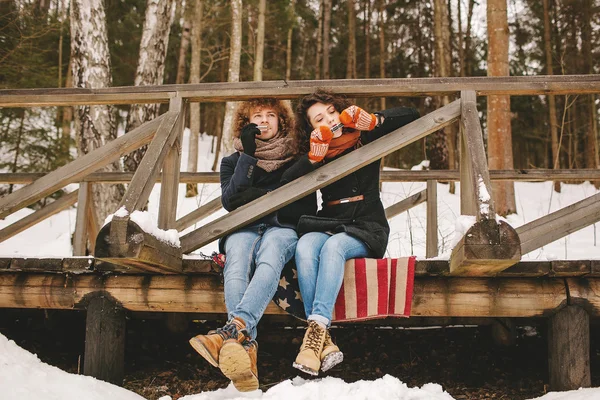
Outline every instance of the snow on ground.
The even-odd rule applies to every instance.
[[[0,334],[0,398],[8,400],[53,399],[93,400],[98,399],[125,400],[142,399],[138,395],[116,386],[88,377],[70,374],[43,363],[35,356],[20,348],[16,344]],[[354,399],[416,400],[421,399],[453,399],[438,384],[430,383],[420,388],[409,388],[395,377],[388,375],[376,380],[346,383],[340,379],[329,377],[319,380],[306,381],[299,377],[285,381],[263,392],[240,393],[232,386],[214,391],[184,397],[185,400],[265,399],[314,400],[335,398]],[[70,239],[75,227],[76,209],[68,209],[1,243],[0,256],[58,257],[72,255]],[[552,183],[531,183],[521,182],[515,184],[517,214],[507,216],[507,222],[516,227],[599,192],[592,184],[563,185],[561,194],[553,192]],[[412,256],[425,257],[426,204],[422,204],[390,220],[391,231],[387,257]],[[471,224],[469,217],[460,216],[460,184],[454,194],[448,193],[448,185],[438,183],[438,214],[439,258],[448,259],[452,247]],[[600,258],[600,247],[596,239],[596,228],[595,224],[523,256],[525,260],[588,259]],[[178,219],[220,195],[219,184],[199,184],[199,195],[194,198],[184,198],[185,185],[180,185],[177,215]],[[386,207],[424,189],[426,183],[383,183],[382,198]],[[600,388],[566,392],[548,393],[539,400],[578,400],[600,398]],[[202,134],[199,151],[199,171],[210,171],[214,156],[211,152],[211,137]],[[157,219],[160,187],[157,183],[150,197],[148,218]],[[0,221],[1,229],[31,213],[30,209],[23,209]],[[186,233],[225,214],[223,209],[182,232]],[[215,241],[194,253],[210,254],[218,249]],[[183,148],[182,163],[187,162],[187,147]],[[171,400],[168,396],[162,400]]]

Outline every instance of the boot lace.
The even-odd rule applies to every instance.
[[[304,348],[312,350],[318,357],[318,355],[320,349],[321,337],[323,334],[323,329],[315,322],[311,322],[309,326],[309,330],[307,338]]]
[[[239,332],[237,327],[234,323],[230,322],[225,325],[221,328],[217,328],[215,332],[215,333],[220,335],[223,339],[224,340],[231,339],[229,338],[237,339],[239,335],[239,333],[241,333],[245,336],[247,336],[245,329]]]

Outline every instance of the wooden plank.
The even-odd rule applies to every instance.
[[[226,313],[219,275],[111,275],[105,276],[88,274],[74,275],[1,273],[0,278],[0,308],[47,308],[66,309],[81,308],[83,298],[90,293],[101,290],[113,297],[125,308],[132,311],[157,311],[180,312]],[[567,297],[563,278],[489,278],[434,277],[415,279],[412,315],[427,317],[540,317],[549,315],[566,301]],[[571,295],[575,292],[589,296],[586,300],[590,305],[591,315],[600,316],[600,279],[573,279],[573,284],[569,283]],[[267,310],[267,314],[285,314],[271,302]]]
[[[390,206],[385,209],[386,218],[390,219],[426,201],[427,201],[427,190],[423,190],[406,198]]]
[[[91,184],[85,182],[80,183],[79,193],[77,201],[77,209],[75,229],[73,237],[73,256],[85,256],[86,254],[88,239],[88,232],[89,224],[86,217],[87,217],[90,199],[92,199]]]
[[[70,183],[76,182],[86,175],[118,159],[123,155],[128,153],[149,142],[154,134],[155,130],[163,119],[163,115],[144,124],[130,132],[85,155],[37,180],[33,183],[18,190],[0,199],[0,218],[4,218],[12,213],[45,197]]]
[[[548,326],[548,350],[549,382],[551,391],[563,391],[574,390],[591,386],[590,359],[590,329],[589,316],[583,308],[570,305],[561,310],[550,318]]]
[[[468,201],[464,211],[462,205],[463,196],[461,195],[461,215],[475,215],[478,221],[495,217],[495,209],[492,197],[492,187],[489,175],[482,130],[476,105],[476,95],[474,91],[461,91],[461,117],[460,121],[462,134],[461,141],[464,145],[465,152],[461,156],[461,170],[466,163],[470,163],[465,174],[470,174],[468,181],[463,183],[461,178],[461,194],[467,184],[471,189],[467,194],[475,197]]]
[[[4,241],[12,237],[34,225],[68,208],[76,203],[78,196],[78,189],[76,191],[69,193],[54,201],[46,206],[0,230],[0,242]]]
[[[221,209],[222,207],[221,197],[219,196],[179,219],[175,223],[174,228],[180,232],[186,229],[201,220]]]
[[[589,274],[591,271],[591,261],[567,260],[552,260],[551,263],[551,267],[550,276],[581,276]]]
[[[184,259],[183,266],[183,274],[197,273],[195,274],[202,273],[216,273],[220,267],[216,266],[213,261],[209,260],[201,259]]]
[[[589,181],[600,180],[600,169],[553,170],[549,169],[522,169],[520,170],[490,170],[489,174],[492,181],[516,181],[541,182],[557,180],[566,181]],[[382,182],[425,182],[429,180],[448,181],[460,181],[459,170],[428,170],[422,171],[398,170],[396,171],[381,171],[380,176]],[[133,176],[133,172],[94,172],[82,178],[78,182],[111,183],[129,183]],[[180,183],[220,183],[219,172],[180,172]],[[45,173],[0,173],[0,183],[13,184],[28,184],[45,175]],[[161,182],[163,174],[158,174],[156,182]]]
[[[496,276],[503,277],[533,277],[546,276],[550,274],[551,268],[551,262],[547,261],[543,261],[527,262],[522,261],[505,269],[499,272]]]
[[[191,101],[216,102],[247,100],[262,96],[290,99],[312,93],[315,87],[325,87],[350,97],[423,96],[433,96],[452,95],[464,90],[476,91],[480,95],[493,95],[588,94],[600,92],[600,75],[590,74],[588,75],[572,75],[489,77],[416,78],[335,80],[266,81],[260,82],[212,83],[167,85],[135,87],[115,87],[99,89],[69,88],[41,89],[10,89],[0,90],[0,107],[59,106],[67,106],[91,104],[167,103],[174,92],[179,92],[182,97]]]
[[[600,277],[600,260],[591,260],[590,262],[591,266],[590,268],[590,272],[588,275],[588,276],[593,277]]]
[[[460,116],[460,104],[458,100],[450,104],[414,121],[375,141],[353,151],[349,154],[334,161],[246,205],[235,210],[206,226],[189,233],[181,238],[181,245],[183,253],[188,253],[207,244],[292,202],[312,192],[340,179],[356,170],[445,126],[450,124]]]
[[[415,276],[440,276],[449,274],[449,260],[416,260],[415,267]]]
[[[426,258],[432,258],[438,256],[438,225],[437,202],[437,181],[431,180],[427,182],[427,200],[426,245]]]
[[[125,311],[119,303],[108,296],[98,292],[88,299],[86,322],[86,329],[83,374],[117,385],[122,385],[124,376],[124,363],[126,328],[126,318]]]
[[[0,271],[5,271],[9,269],[12,259],[10,258],[0,258]]]
[[[88,273],[94,270],[95,263],[95,259],[92,257],[72,257],[68,258],[64,258],[62,261],[62,272],[81,274],[79,273]]]
[[[517,228],[516,229],[521,241],[522,254],[525,254],[561,238],[571,233],[595,223],[600,220],[600,192],[583,200],[549,214]]]
[[[10,271],[26,271],[45,272],[63,272],[63,258],[14,258],[11,263],[10,267]]]
[[[87,230],[88,232],[88,237],[90,245],[90,249],[88,249],[91,255],[94,255],[94,250],[96,239],[98,235],[100,229],[100,225],[98,222],[96,213],[94,209],[94,203],[89,200],[87,210],[87,216],[86,220],[88,224]],[[89,189],[89,191],[93,190],[92,189],[91,183]]]
[[[161,186],[159,205],[158,224],[158,228],[166,230],[174,228],[176,220],[178,191],[179,187],[180,164],[182,147],[182,140],[187,106],[187,102],[183,103],[180,97],[176,97],[171,100],[170,109],[179,112],[179,116],[173,128],[172,134],[174,141],[171,145],[164,160],[162,169],[163,180]]]
[[[450,259],[450,271],[451,275],[472,276],[492,276],[518,262],[521,257],[521,250],[518,236],[515,230],[504,221],[497,222],[492,219],[482,219],[469,228],[465,234],[453,249]]]

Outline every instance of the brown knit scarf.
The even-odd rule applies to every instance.
[[[335,157],[343,152],[347,149],[355,146],[360,138],[361,131],[353,130],[338,137],[333,139],[330,143],[328,150],[325,156],[326,159],[330,159]]]
[[[257,165],[259,167],[267,172],[275,171],[293,159],[292,139],[288,137],[282,137],[276,136],[266,141],[256,139],[257,146],[254,157],[258,159]],[[243,153],[243,146],[239,138],[234,138],[233,143],[236,150]]]

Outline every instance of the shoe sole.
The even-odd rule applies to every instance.
[[[318,376],[318,371],[316,371],[304,365],[294,362],[293,365],[293,367],[303,372],[313,376]]]
[[[251,366],[251,360],[247,352],[241,344],[237,342],[225,343],[221,349],[219,356],[219,368],[226,377],[230,379],[237,390],[241,392],[245,392],[257,390],[259,386],[258,378],[252,373]]]
[[[342,362],[344,358],[342,352],[340,351],[336,351],[331,353],[324,357],[321,364],[321,369],[324,373],[325,372],[331,369]]]
[[[195,337],[194,337],[189,340],[190,345],[194,348],[194,350],[198,353],[212,365],[215,367],[219,366],[218,360],[214,359],[212,356],[204,346],[200,340],[199,340]]]

